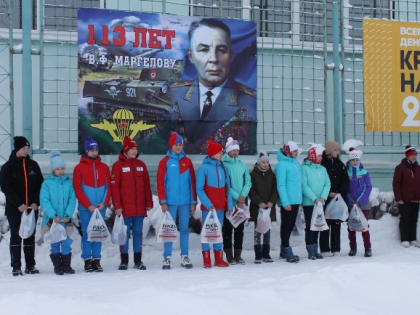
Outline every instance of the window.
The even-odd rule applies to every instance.
[[[259,36],[264,37],[273,37],[291,38],[292,28],[292,0],[252,0],[251,5],[253,14],[252,18],[257,24]]]
[[[222,18],[233,18],[238,19],[242,18],[242,10],[243,0],[222,0],[222,8],[219,7],[220,2],[211,0],[190,0],[190,8],[191,15],[195,16],[216,17],[220,17],[220,13],[222,10]]]
[[[45,19],[45,30],[68,31],[75,31],[77,28],[77,8],[100,8],[100,0],[75,0],[71,1],[65,0],[45,0],[45,9],[44,13]]]
[[[350,7],[349,10],[349,23],[350,27],[349,34],[350,38],[354,44],[362,45],[362,26],[363,18],[377,18],[381,19],[384,18],[389,19],[392,17],[391,2],[394,1],[384,0],[349,0]]]
[[[22,29],[22,1],[24,0],[16,0],[14,1],[13,2],[13,27],[17,29]],[[9,18],[8,14],[9,4],[9,0],[0,0],[0,28],[9,28]],[[33,29],[36,29],[36,14],[37,13],[33,14]],[[36,12],[37,8],[37,1],[33,0],[33,12]]]
[[[300,41],[319,42],[324,42],[324,0],[305,0],[300,2],[299,8],[300,10],[300,19],[299,21],[300,25]],[[333,39],[332,32],[333,34],[332,25],[333,23],[332,2],[328,0],[326,9],[327,25],[327,41],[332,43]]]

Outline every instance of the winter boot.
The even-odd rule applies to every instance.
[[[16,268],[14,267],[12,271],[12,275],[15,276],[23,276],[23,273],[20,268]]]
[[[261,264],[262,258],[262,245],[258,244],[259,245],[254,245],[255,256],[255,260],[254,263],[257,264]]]
[[[364,257],[371,257],[372,255],[372,249],[370,248],[366,248],[365,251]]]
[[[268,244],[263,244],[262,248],[262,252],[263,262],[268,263],[272,263],[273,261],[273,260],[270,256],[269,251],[270,253],[270,245]]]
[[[202,251],[203,261],[203,267],[206,268],[211,268],[211,261],[210,252],[208,251]]]
[[[171,267],[171,262],[170,257],[166,257],[163,261],[162,268],[164,270],[169,270]]]
[[[134,253],[134,268],[137,269],[142,270],[146,270],[146,266],[143,264],[142,259],[142,252],[137,252],[139,253]]]
[[[282,250],[285,256],[286,261],[290,263],[295,263],[299,261],[299,257],[294,255],[294,254],[291,247],[290,246],[288,247],[282,247]]]
[[[306,245],[306,247],[308,254],[308,259],[311,260],[316,260],[316,257],[314,252],[314,248],[313,244],[309,245]]]
[[[121,262],[118,268],[118,270],[126,270],[128,269],[129,255],[128,253],[122,253],[121,255],[120,253]]]
[[[70,254],[61,256],[62,260],[62,270],[64,273],[65,274],[74,274],[75,272],[76,271],[72,268],[71,267],[71,260],[72,254],[70,253]]]
[[[85,272],[93,272],[92,259],[85,259],[85,261],[84,268]]]
[[[347,255],[352,256],[356,256],[357,252],[357,248],[351,248],[349,254]]]
[[[181,258],[181,267],[188,269],[191,269],[193,266],[188,256],[186,255],[182,255]]]
[[[92,262],[92,267],[94,272],[103,272],[103,269],[100,263],[100,259],[93,259]]]
[[[214,265],[218,267],[228,267],[229,265],[225,260],[224,262],[223,255],[223,251],[221,250],[219,251],[214,251],[215,264]]]
[[[281,246],[280,252],[279,259],[287,259],[287,257],[284,249],[287,247]]]
[[[64,275],[63,269],[62,267],[62,263],[61,254],[50,254],[50,257],[54,267],[54,273],[57,275]]]
[[[323,259],[323,257],[318,251],[318,244],[317,243],[313,244],[314,249],[313,250],[313,251],[316,258],[317,259]]]
[[[39,270],[35,268],[37,267],[33,266],[26,266],[25,271],[26,274],[39,274]]]
[[[224,250],[226,255],[227,262],[231,265],[237,264],[236,263],[235,259],[234,261],[233,250],[231,248],[230,249],[226,249]]]
[[[245,261],[242,259],[241,255],[242,249],[234,249],[234,261],[238,264],[245,265]]]

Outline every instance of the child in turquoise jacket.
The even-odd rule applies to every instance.
[[[306,226],[305,233],[305,240],[308,253],[308,258],[313,260],[323,258],[321,254],[318,251],[318,236],[319,232],[310,230],[312,214],[315,206],[318,202],[325,204],[325,202],[328,197],[331,185],[329,177],[325,167],[320,164],[322,160],[322,154],[324,149],[321,145],[317,145],[310,148],[308,152],[308,157],[304,160],[302,168],[302,180],[303,202],[303,206]]]
[[[50,163],[52,174],[43,182],[40,193],[40,203],[43,213],[42,229],[51,221],[61,224],[64,228],[71,220],[76,204],[76,199],[72,182],[67,175],[64,175],[65,161],[58,151],[52,151],[50,155]],[[51,244],[51,252],[50,257],[54,266],[54,271],[57,275],[72,274],[76,272],[71,267],[71,248],[72,240],[68,235],[65,240]]]
[[[223,158],[223,164],[229,172],[230,178],[230,191],[232,196],[233,206],[237,206],[240,208],[244,208],[251,186],[251,179],[249,171],[246,165],[239,159],[239,142],[230,137],[229,136],[225,147],[226,153]],[[245,264],[245,262],[242,258],[241,255],[243,243],[244,227],[244,221],[235,228],[234,227],[227,218],[223,227],[223,245],[227,260],[228,260],[229,264]],[[233,247],[232,251],[232,233],[234,234]]]

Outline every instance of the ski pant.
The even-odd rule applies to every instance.
[[[290,247],[289,242],[290,236],[294,228],[297,216],[299,209],[299,205],[291,205],[292,208],[290,212],[286,210],[282,206],[280,211],[281,215],[281,224],[280,228],[281,246],[284,247]]]
[[[320,242],[320,251],[323,252],[340,252],[340,239],[341,221],[339,220],[326,220],[327,223],[329,228],[328,230],[322,231],[321,230],[319,240]]]
[[[216,210],[216,213],[222,227],[223,229],[224,222],[225,210]],[[213,246],[213,250],[216,251],[221,251],[222,249],[223,243],[214,243]],[[202,249],[205,253],[206,252],[210,251],[210,247],[208,243],[202,243]],[[209,214],[209,210],[202,210],[202,222],[204,223],[208,214]]]
[[[357,248],[356,237],[356,232],[354,231],[350,231],[348,228],[348,235],[350,243],[350,247],[351,249],[355,249]],[[365,249],[369,249],[371,248],[370,235],[369,231],[365,231],[367,232],[362,232],[362,236],[364,244]],[[362,210],[364,217],[365,215],[366,220],[368,220],[369,212],[369,210]]]
[[[12,214],[7,216],[8,221],[10,229],[10,247],[11,263],[11,267],[19,269],[21,268],[21,259],[22,239],[19,235],[19,231],[20,227],[22,214],[17,210]],[[34,232],[29,238],[23,240],[23,248],[26,266],[27,267],[32,267],[36,265],[35,258],[35,236],[36,228]],[[38,211],[35,211],[35,226],[38,218]]]
[[[188,255],[189,239],[189,227],[190,209],[190,205],[168,205],[169,211],[175,222],[178,214],[178,225],[180,233],[180,241],[181,255]],[[172,255],[172,250],[173,242],[164,242],[164,250],[163,257],[164,259]]]
[[[305,206],[303,207],[304,213],[306,227],[305,225],[305,241],[306,245],[310,245],[317,244],[318,242],[318,238],[319,232],[317,231],[312,231],[310,230],[312,215],[314,208],[314,206]]]
[[[244,231],[244,222],[240,223],[235,229],[229,220],[227,219],[226,218],[223,227],[223,247],[225,251],[227,250],[231,250],[232,248],[232,232],[233,234],[233,248],[242,250]]]
[[[67,255],[71,253],[71,248],[72,242],[73,242],[71,238],[67,237],[65,240],[51,244],[51,254],[58,254]]]
[[[92,214],[89,210],[81,209],[79,207],[79,215],[82,231],[82,238],[81,242],[82,252],[81,256],[83,260],[90,259],[101,259],[101,254],[102,242],[92,242],[88,241],[87,228],[92,215]],[[101,216],[104,218],[106,210],[104,209],[100,211]]]
[[[129,246],[130,234],[132,235],[133,243],[133,251],[134,253],[138,253],[142,251],[142,234],[144,217],[142,216],[132,216],[134,217],[130,217],[124,218],[124,222],[127,227],[127,239],[125,244],[121,246],[120,247],[120,253],[123,254],[127,254],[129,250]]]
[[[412,203],[408,202],[401,205],[399,205],[400,215],[399,230],[400,228],[401,241],[409,241],[409,242],[417,240],[417,224],[419,212],[419,203]]]

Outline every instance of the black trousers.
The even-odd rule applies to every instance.
[[[318,238],[319,232],[317,231],[312,231],[310,230],[312,215],[314,208],[314,206],[303,206],[305,221],[306,228],[305,226],[305,241],[306,245],[310,245],[317,244],[318,242]]]
[[[400,214],[400,220],[399,224],[401,239],[401,241],[415,241],[417,238],[416,234],[417,232],[417,224],[419,212],[419,203],[405,203],[399,206]]]
[[[340,241],[341,221],[339,220],[326,220],[329,227],[329,230],[322,231],[321,230],[319,239],[320,241],[320,248],[321,252],[340,252]]]
[[[243,245],[244,225],[245,222],[241,223],[237,228],[234,228],[230,222],[225,216],[224,222],[222,230],[223,234],[223,246],[224,250],[227,250],[232,249],[232,232],[234,235],[234,241],[233,248],[235,249],[239,249],[241,250]]]
[[[19,212],[7,216],[10,228],[10,247],[11,263],[11,267],[20,269],[22,265],[21,262],[22,238],[19,235],[19,231],[21,220],[22,214]],[[26,266],[31,267],[35,266],[35,230],[33,234],[28,238],[23,240],[23,248]],[[35,220],[37,223],[38,215],[38,211],[35,211]]]
[[[299,208],[299,205],[292,205],[292,210],[288,211],[281,207],[281,224],[280,228],[281,246],[284,247],[289,247],[289,240],[295,224]]]

